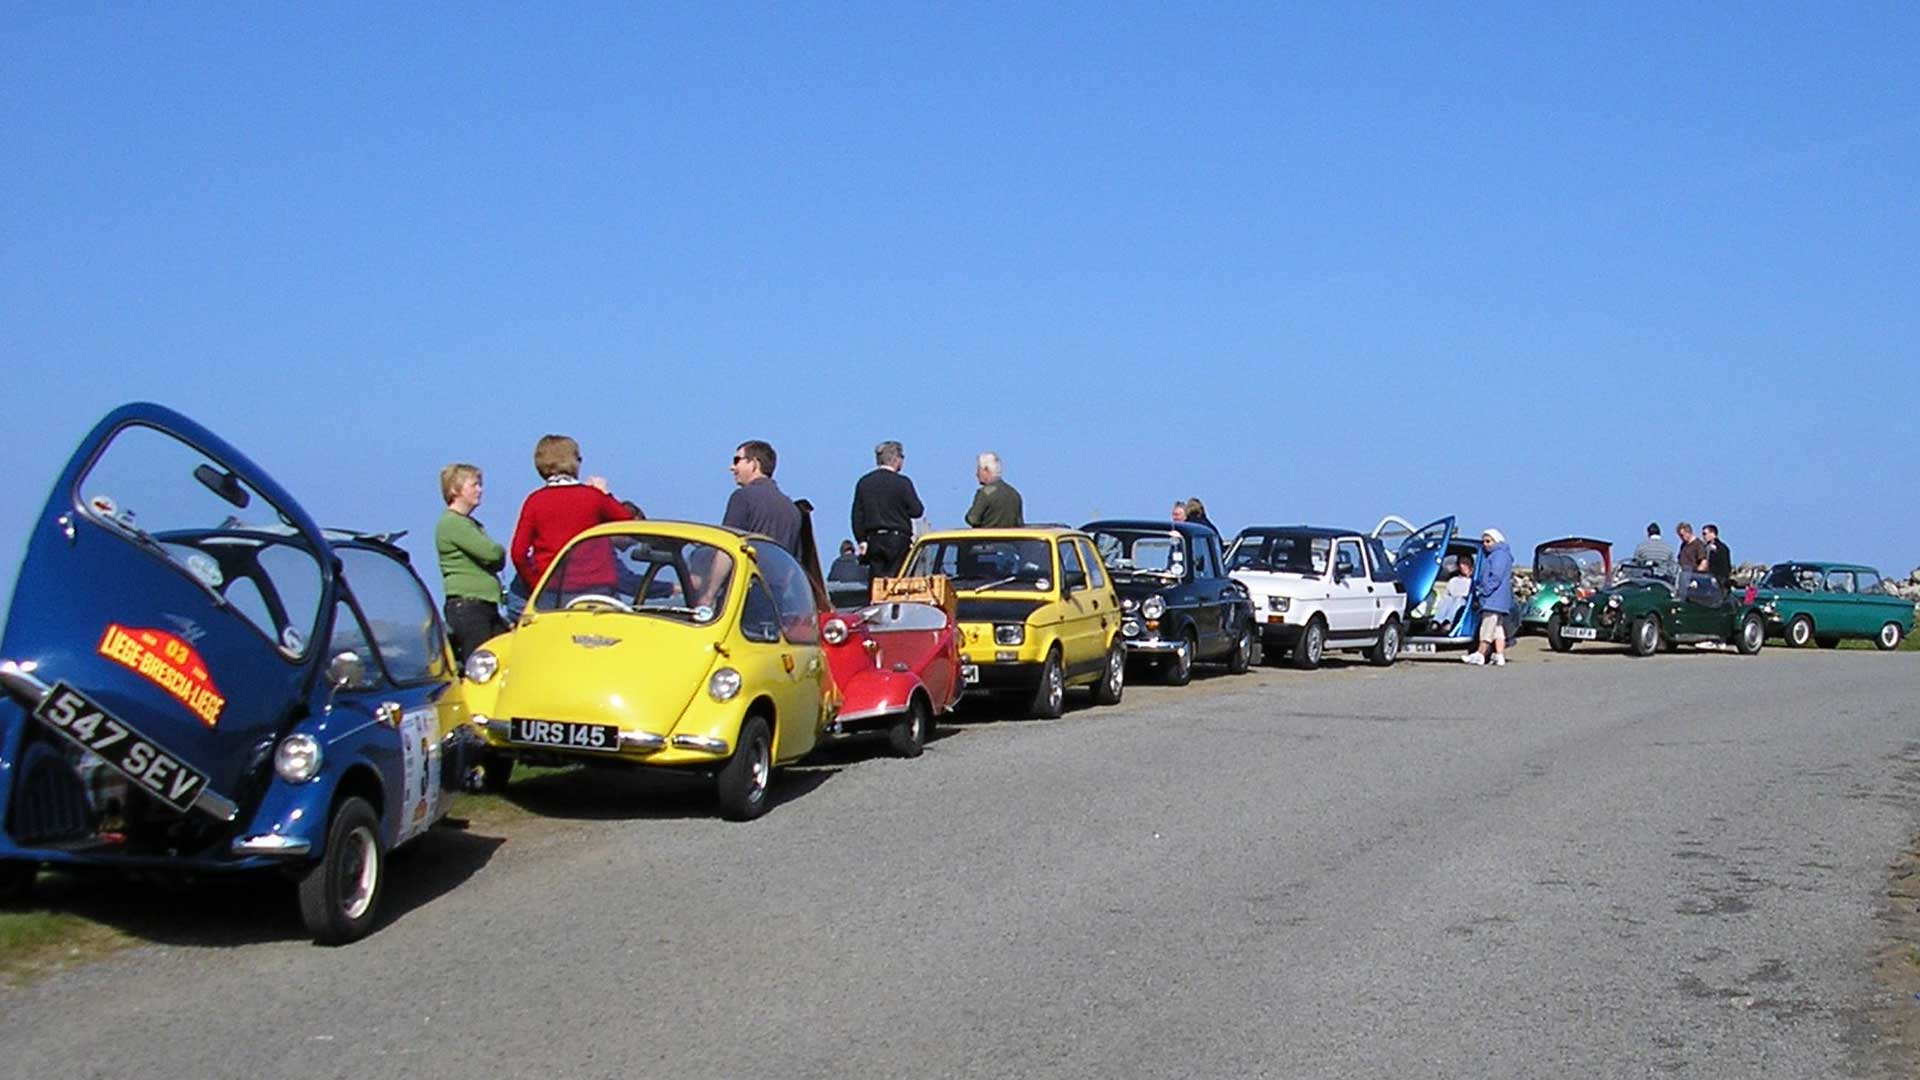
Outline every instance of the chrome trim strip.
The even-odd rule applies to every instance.
[[[882,716],[893,715],[904,713],[908,707],[906,702],[898,705],[883,705],[855,712],[842,712],[836,715],[835,722],[840,723],[855,722]]]
[[[311,840],[268,834],[236,838],[231,845],[231,852],[236,855],[257,855],[275,857],[305,856],[311,852]]]
[[[30,710],[38,706],[51,690],[51,686],[18,663],[8,660],[0,660],[0,685]],[[237,817],[238,807],[234,802],[207,787],[203,787],[190,808],[208,815],[223,823],[232,822]]]
[[[695,750],[717,754],[725,754],[729,752],[728,740],[706,736],[677,734],[672,737],[672,743],[675,747]]]
[[[665,748],[668,740],[665,736],[651,732],[637,731],[621,731],[620,736],[620,746],[622,750],[630,749],[651,751]]]
[[[1123,638],[1122,643],[1129,652],[1172,653],[1178,650],[1178,644],[1159,639],[1137,639]]]

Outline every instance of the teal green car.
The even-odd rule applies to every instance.
[[[1539,544],[1534,551],[1533,574],[1535,592],[1522,609],[1520,633],[1543,633],[1554,610],[1565,600],[1575,598],[1582,592],[1590,594],[1605,586],[1612,577],[1611,542],[1583,537],[1568,537]]]
[[[1772,603],[1777,613],[1768,620],[1768,632],[1799,648],[1814,644],[1824,648],[1835,648],[1843,638],[1870,639],[1882,650],[1896,650],[1914,625],[1914,603],[1887,592],[1879,571],[1865,565],[1825,562],[1796,561],[1775,564],[1759,585],[1759,597]]]
[[[1712,596],[1705,603],[1697,589],[1690,599],[1674,564],[1630,561],[1622,564],[1612,583],[1603,589],[1562,601],[1550,615],[1546,630],[1551,649],[1565,653],[1580,641],[1625,643],[1634,656],[1648,656],[1662,648],[1675,649],[1683,644],[1730,643],[1744,656],[1758,653],[1764,643],[1767,623],[1776,615],[1772,604],[1750,589]]]

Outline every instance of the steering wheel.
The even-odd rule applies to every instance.
[[[584,605],[597,604],[612,608],[625,613],[633,613],[634,609],[631,605],[615,597],[606,594],[586,593],[570,599],[564,606],[564,610],[571,610]]]

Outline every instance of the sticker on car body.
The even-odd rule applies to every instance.
[[[195,648],[181,636],[161,629],[124,627],[117,623],[109,623],[97,646],[98,654],[114,661],[166,691],[209,727],[215,726],[227,702]]]

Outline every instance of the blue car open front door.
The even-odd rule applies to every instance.
[[[270,780],[272,747],[308,694],[317,667],[315,629],[335,576],[327,546],[311,520],[271,478],[209,431],[158,405],[128,405],[112,413],[81,442],[34,526],[0,646],[0,680],[8,691],[0,710],[0,790],[6,816],[0,848],[212,855]]]
[[[1406,593],[1408,610],[1415,608],[1426,598],[1438,577],[1444,557],[1455,530],[1456,517],[1448,516],[1425,526],[1411,534],[1401,543],[1395,561],[1394,572]]]

